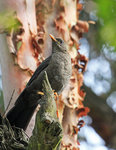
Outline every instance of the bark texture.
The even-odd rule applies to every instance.
[[[37,112],[35,126],[33,132],[33,134],[30,139],[29,142],[28,150],[32,150],[32,149],[36,150],[40,150],[44,148],[44,150],[58,150],[60,148],[60,144],[62,137],[62,128],[57,116],[56,111],[57,111],[56,104],[54,96],[54,92],[53,92],[49,83],[48,78],[46,73],[45,71],[45,76],[43,82],[43,89],[44,97],[43,95],[39,104],[40,106],[40,110]]]
[[[69,84],[64,92],[59,96],[58,101],[58,111],[60,123],[62,124],[63,130],[63,138],[61,144],[61,150],[67,149],[68,150],[73,149],[78,150],[79,143],[77,139],[77,135],[80,128],[84,125],[84,121],[78,119],[85,115],[89,112],[89,109],[84,107],[83,102],[85,94],[81,88],[83,81],[83,73],[86,69],[87,63],[88,62],[87,58],[79,53],[79,40],[82,36],[83,33],[88,31],[89,26],[88,22],[79,20],[79,11],[82,10],[82,4],[79,4],[79,0],[58,0],[60,1],[52,0],[35,0],[37,1],[32,0],[28,1],[29,0],[12,0],[10,1],[6,0],[4,5],[16,12],[16,18],[20,21],[22,25],[18,33],[13,31],[7,36],[8,45],[10,54],[7,54],[11,57],[9,59],[12,63],[12,67],[16,68],[13,75],[11,76],[14,82],[19,82],[15,87],[16,91],[20,93],[25,86],[27,82],[37,66],[41,63],[44,58],[51,54],[51,46],[50,39],[47,34],[52,34],[58,37],[62,37],[67,44],[72,60],[72,65],[73,71],[71,79]],[[9,77],[4,79],[4,90],[9,89],[11,83]],[[31,134],[32,128],[33,130],[34,122],[32,118],[32,122],[30,122],[29,130],[27,130],[27,134]],[[13,86],[7,95],[11,95],[14,88]],[[5,99],[5,104],[8,105],[8,99]],[[7,74],[12,73],[12,70],[8,70]],[[4,71],[4,67],[2,67],[2,71]],[[13,102],[14,104],[15,99],[14,97]]]

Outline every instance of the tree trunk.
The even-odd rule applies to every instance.
[[[16,91],[11,104],[12,106],[16,99],[17,95],[22,91],[30,77],[36,68],[42,61],[46,57],[51,54],[51,42],[48,36],[49,32],[55,36],[62,37],[67,44],[72,60],[72,65],[73,71],[71,79],[69,84],[62,94],[58,99],[58,108],[59,120],[63,127],[63,138],[61,144],[61,149],[78,149],[79,144],[77,140],[77,136],[78,132],[85,122],[79,121],[79,117],[86,115],[90,109],[84,107],[82,101],[84,98],[85,94],[80,88],[83,83],[83,72],[85,71],[87,63],[87,58],[78,52],[79,46],[78,42],[84,32],[87,32],[89,27],[88,23],[83,21],[78,20],[79,16],[79,12],[82,8],[82,4],[79,4],[78,0],[61,0],[57,1],[53,0],[36,0],[36,6],[34,0],[21,0],[17,1],[15,0],[5,1],[4,3],[5,8],[9,8],[16,12],[16,18],[20,21],[22,25],[17,32],[12,31],[7,37],[8,46],[7,46],[5,36],[1,34],[1,42],[5,41],[5,43],[2,48],[4,56],[5,57],[1,56],[2,70],[3,80],[3,84],[5,107],[6,107],[14,89]],[[26,133],[30,134],[31,130],[34,120],[30,124],[29,129]],[[4,58],[8,58],[7,60]]]

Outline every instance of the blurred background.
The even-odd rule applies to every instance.
[[[116,0],[81,0],[80,2],[84,4],[84,9],[80,13],[80,20],[87,20],[87,21],[91,20],[97,23],[95,25],[91,25],[88,33],[84,35],[80,42],[81,44],[80,49],[80,53],[86,55],[89,59],[87,70],[84,75],[84,84],[83,88],[85,89],[86,93],[86,97],[84,102],[85,106],[89,106],[90,110],[89,116],[84,117],[86,124],[79,133],[80,143],[80,150],[116,150]]]
[[[83,118],[85,121],[86,125],[80,130],[79,134],[80,150],[116,150],[116,63],[116,7],[116,0],[80,0],[81,3],[83,3],[83,9],[80,13],[80,20],[84,20],[88,21],[91,20],[96,22],[96,25],[90,24],[90,28],[88,33],[83,35],[83,38],[81,38],[80,43],[81,44],[79,52],[89,58],[89,62],[88,65],[87,70],[84,75],[84,84],[82,88],[85,90],[86,94],[85,100],[84,102],[85,106],[89,107],[90,111],[89,115]],[[3,97],[1,75],[1,68],[0,70],[0,111],[4,111]]]

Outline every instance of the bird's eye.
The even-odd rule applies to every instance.
[[[60,39],[55,39],[61,44],[64,42]]]

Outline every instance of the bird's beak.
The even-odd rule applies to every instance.
[[[53,35],[49,34],[49,35],[53,41],[54,40],[56,42],[58,41],[55,39]]]

